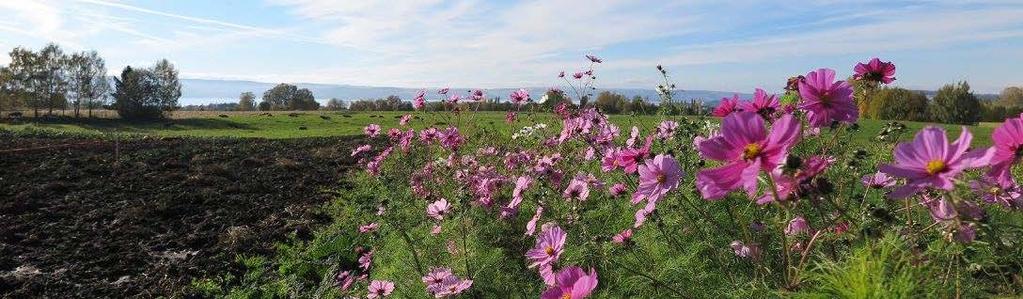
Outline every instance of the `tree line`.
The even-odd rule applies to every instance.
[[[971,91],[970,85],[966,82],[958,82],[953,84],[947,84],[942,87],[930,98],[923,92],[897,87],[874,88],[856,85],[858,103],[862,117],[871,119],[917,121],[933,122],[955,124],[974,124],[978,122],[999,122],[1009,117],[1016,116],[1023,112],[1023,88],[1017,87],[1006,87],[995,100],[982,100]]]
[[[65,110],[72,107],[75,117],[81,117],[81,110],[86,110],[90,118],[94,109],[115,109],[123,119],[160,118],[177,108],[177,101],[181,94],[181,87],[175,67],[165,59],[158,61],[153,67],[141,68],[125,67],[120,76],[113,78],[113,86],[108,76],[104,59],[95,51],[67,53],[59,45],[49,44],[37,51],[22,47],[14,48],[9,54],[11,63],[0,67],[0,110],[32,110],[35,117],[39,117],[40,111],[45,110],[48,116],[56,109]]]

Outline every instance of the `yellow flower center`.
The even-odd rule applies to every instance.
[[[563,295],[562,298],[563,299],[571,299],[571,293],[567,293]]]
[[[550,256],[551,255],[553,255],[554,251],[555,251],[553,247],[548,246],[548,247],[545,248],[545,253]]]
[[[926,170],[929,174],[933,175],[944,171],[947,169],[947,166],[943,160],[933,160],[929,162],[928,162],[926,166]]]
[[[760,155],[762,149],[761,145],[756,143],[753,143],[748,145],[744,148],[743,157],[744,159],[749,160],[753,159]]]

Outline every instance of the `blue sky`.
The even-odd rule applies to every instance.
[[[583,54],[596,54],[606,61],[597,67],[598,87],[653,87],[659,80],[654,65],[665,64],[680,88],[750,92],[755,86],[778,91],[787,77],[822,67],[835,68],[841,77],[850,75],[854,63],[876,56],[897,63],[897,85],[917,89],[935,89],[945,83],[966,79],[979,92],[996,92],[1009,85],[1023,84],[1023,1],[811,1],[601,1],[367,0],[167,1],[145,0],[0,0],[0,50],[21,46],[36,48],[53,41],[71,50],[98,49],[113,74],[126,65],[147,65],[163,57],[173,61],[185,78],[240,79],[270,82],[297,82],[409,87],[481,87],[558,86],[557,71],[572,72],[586,66]],[[4,54],[0,64],[10,61]]]

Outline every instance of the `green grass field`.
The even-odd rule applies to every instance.
[[[26,120],[21,123],[0,123],[0,128],[14,131],[37,130],[90,134],[123,134],[171,136],[266,138],[290,138],[336,136],[362,134],[362,127],[374,122],[385,128],[396,127],[399,117],[408,112],[294,112],[298,116],[289,116],[290,112],[274,111],[270,117],[251,112],[178,112],[173,119],[155,122],[127,122],[114,119],[65,119],[45,121]],[[540,122],[555,126],[560,122],[554,115],[545,113],[530,114],[521,113],[517,123],[506,124],[503,112],[481,112],[476,114],[466,113],[457,118],[445,113],[414,113],[421,118],[412,122],[413,127],[442,126],[449,124],[466,124],[473,122],[484,127],[493,127],[503,134],[510,134],[523,126]],[[621,127],[625,135],[630,127],[635,125],[648,130],[664,118],[660,116],[641,116],[615,115],[610,118]],[[867,145],[887,121],[863,119],[859,122],[860,130],[854,133],[853,141]],[[982,123],[975,126],[966,126],[974,135],[974,146],[990,145],[990,133],[999,123]],[[916,122],[902,122],[907,125],[909,134],[902,134],[901,139],[911,138],[913,133],[929,124]],[[950,138],[958,137],[960,125],[942,125],[949,131]],[[222,114],[228,117],[218,117]]]

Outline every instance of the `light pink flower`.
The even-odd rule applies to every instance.
[[[375,124],[368,124],[364,129],[364,133],[370,137],[375,137],[379,135],[381,128],[379,125]]]
[[[370,284],[368,290],[367,298],[373,299],[378,298],[384,298],[389,296],[393,292],[394,288],[394,283],[389,281],[377,280],[373,280]]]
[[[370,151],[372,147],[370,146],[372,145],[365,144],[367,145],[362,145],[358,147],[354,150],[352,151],[351,156],[354,157],[361,153]]]
[[[429,204],[427,207],[427,214],[428,216],[437,220],[443,220],[445,216],[449,214],[451,209],[451,205],[447,201],[446,199],[442,198],[441,199]]]
[[[585,201],[588,197],[589,193],[589,184],[585,181],[574,179],[570,181],[570,182],[567,188],[563,192],[563,197],[567,200]]]
[[[404,126],[406,126],[413,117],[414,116],[410,114],[406,114],[402,116],[399,121],[399,125]]]
[[[878,172],[871,175],[866,175],[862,177],[861,181],[865,187],[876,189],[880,189],[887,188],[891,187],[895,185],[895,179],[882,172]]]
[[[554,263],[560,258],[567,236],[566,232],[559,227],[555,225],[553,226],[544,228],[537,237],[535,245],[532,249],[528,250],[525,256],[530,261],[529,268],[544,265],[550,265]]]
[[[632,236],[633,234],[633,230],[631,229],[626,229],[612,237],[611,242],[615,244],[625,244],[631,241]]]
[[[523,104],[530,99],[530,97],[528,93],[529,92],[524,89],[520,89],[513,92],[509,95],[509,97],[514,104],[519,105]]]
[[[669,192],[677,188],[683,174],[681,168],[672,156],[662,154],[656,156],[652,159],[646,161],[644,165],[640,166],[638,171],[640,176],[638,188],[632,197],[632,203],[635,204],[644,199],[655,202],[661,199]]]
[[[627,191],[627,188],[625,184],[621,183],[616,183],[610,187],[609,188],[609,192],[612,196],[617,197],[623,194]]]
[[[362,233],[372,233],[376,232],[379,227],[379,223],[373,222],[359,227],[359,232]]]
[[[806,219],[801,216],[797,216],[789,221],[787,226],[784,230],[786,235],[792,236],[806,232],[810,231],[809,225]]]
[[[526,227],[525,235],[527,235],[531,236],[534,234],[537,222],[541,218],[543,210],[543,206],[538,206],[534,215],[531,219],[531,220],[527,222]]]
[[[662,140],[674,139],[675,131],[679,128],[678,122],[673,121],[669,120],[665,120],[660,123],[657,127],[656,137]]]

